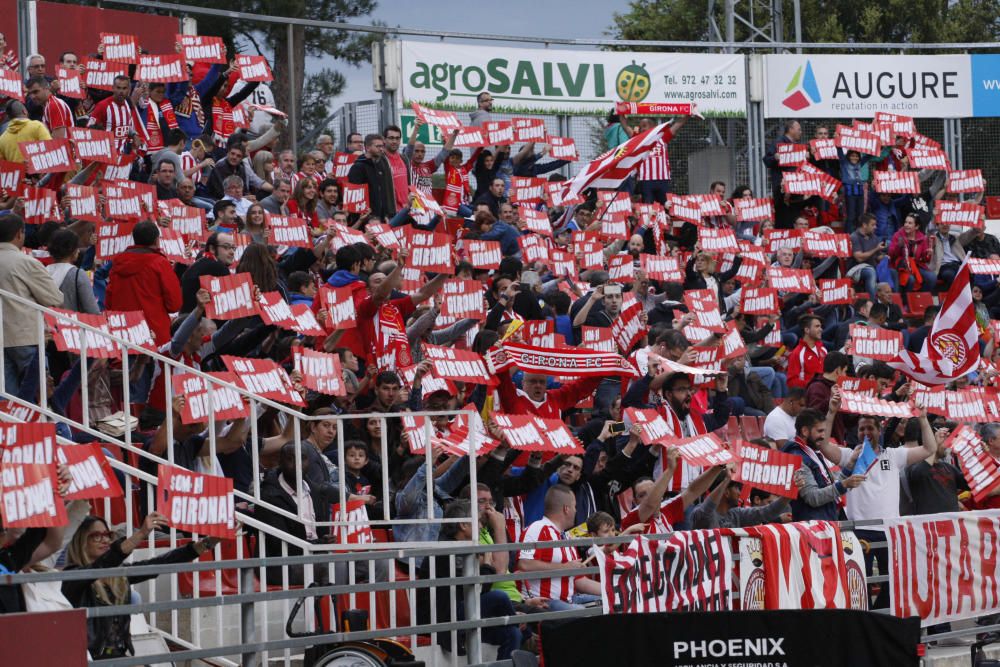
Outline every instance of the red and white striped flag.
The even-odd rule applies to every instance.
[[[895,360],[887,363],[892,367],[901,371],[911,378],[927,385],[943,385],[965,375],[978,367],[980,359],[979,336],[970,283],[971,273],[966,259],[960,268],[942,303],[919,355],[902,349]]]
[[[669,123],[663,123],[643,133],[636,135],[624,143],[593,160],[569,182],[567,196],[573,197],[588,188],[616,189],[643,161],[660,140],[668,141],[670,136]]]

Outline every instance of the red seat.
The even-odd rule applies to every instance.
[[[742,433],[738,417],[733,415],[729,417],[726,427],[726,432],[729,442],[732,442],[736,440],[742,439]]]
[[[762,424],[757,417],[751,416],[740,416],[740,422],[744,438],[749,441],[762,437]]]
[[[904,309],[903,316],[907,318],[922,318],[927,309],[933,305],[934,298],[932,294],[928,292],[912,292],[907,294],[907,304],[908,308]]]
[[[205,571],[198,573],[198,585],[199,597],[210,597],[235,594],[239,593],[239,569],[222,569],[220,578],[221,588],[217,588],[215,571]],[[195,572],[180,572],[178,576],[178,589],[183,597],[193,597]],[[237,552],[237,542],[233,540],[223,540],[220,544],[221,561],[235,561],[239,559]],[[197,561],[206,562],[215,560],[214,550],[208,550]],[[244,541],[244,555],[249,554],[248,544],[243,537]]]

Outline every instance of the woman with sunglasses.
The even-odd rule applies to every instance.
[[[116,538],[102,518],[89,516],[82,522],[69,543],[66,554],[66,570],[113,568],[121,566],[131,553],[143,543],[154,529],[164,529],[167,525],[166,516],[152,511],[129,538]],[[67,581],[63,583],[62,593],[75,608],[127,605],[131,597],[130,585],[153,579],[156,575],[99,578],[97,572],[94,579]],[[123,614],[87,619],[88,649],[93,659],[104,659],[134,654],[130,631],[130,616]],[[128,565],[152,565],[178,563],[193,561],[219,542],[214,538],[203,538],[148,560]]]

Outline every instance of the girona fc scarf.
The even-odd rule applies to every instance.
[[[165,99],[158,103],[150,99],[147,115],[146,130],[149,137],[147,151],[152,152],[164,148],[164,138],[161,129],[160,121],[161,115],[166,124],[169,129],[177,129],[178,125],[175,113],[172,105],[169,100]]]
[[[513,366],[527,373],[535,373],[554,376],[587,377],[623,376],[628,377],[638,377],[637,370],[625,359],[616,353],[570,348],[550,349],[518,343],[505,342],[497,349],[491,350],[486,357],[492,371],[497,372]],[[500,351],[505,352],[506,360],[502,363],[498,362],[496,357]]]
[[[217,97],[213,99],[212,110],[213,138],[217,145],[222,146],[235,130],[235,125],[233,111],[233,107],[223,98]]]

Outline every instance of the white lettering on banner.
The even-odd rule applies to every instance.
[[[231,524],[234,506],[233,501],[233,494],[225,496],[194,497],[190,496],[175,496],[171,498],[171,517],[174,523],[192,525]]]
[[[22,81],[16,72],[7,70],[0,77],[0,92],[3,96],[21,100],[24,100],[24,94]]]
[[[366,190],[363,188],[346,188],[344,194],[344,199],[343,203],[346,205],[358,205],[366,203]]]
[[[75,492],[99,486],[105,489],[110,489],[107,479],[98,462],[95,458],[91,457],[81,462],[67,465],[67,467],[72,480],[69,493],[75,493]]]
[[[6,489],[3,498],[6,523],[13,523],[36,515],[45,514],[56,516],[57,511],[55,507],[54,494],[51,480],[44,479],[35,484],[18,488]],[[12,486],[5,483],[4,486]]]
[[[752,200],[738,200],[736,208],[738,221],[743,222],[770,220],[772,216],[772,207],[769,199],[754,199]],[[742,205],[741,206],[740,201],[748,201],[751,203]]]
[[[36,144],[21,144],[24,151],[29,154],[32,167],[34,171],[40,171],[57,167],[70,165],[70,161],[68,151],[66,147],[62,146],[53,150],[46,152],[44,146]]]
[[[280,298],[273,303],[268,303],[262,300],[259,303],[260,307],[266,311],[269,318],[275,322],[283,322],[294,319],[291,309],[287,302],[284,299]]]
[[[843,302],[850,299],[852,290],[850,284],[841,282],[838,280],[821,281],[821,286],[823,282],[832,282],[834,284],[821,287],[821,301],[824,303],[830,303]]]
[[[352,301],[345,301],[327,307],[329,308],[330,319],[334,322],[343,322],[349,320],[353,320],[355,317],[355,309]]]
[[[241,77],[247,80],[257,78],[266,78],[268,75],[268,69],[264,62],[250,62],[242,65],[241,70]]]
[[[273,239],[277,244],[286,245],[296,242],[309,241],[308,230],[297,225],[295,226],[272,226]]]
[[[967,260],[971,272],[975,274],[994,275],[1000,274],[1000,259],[991,259],[969,258]]]
[[[541,440],[541,435],[534,424],[529,423],[522,426],[509,428],[505,429],[504,435],[508,440],[511,446],[526,446],[536,444]]]
[[[488,246],[482,245],[470,246],[470,263],[475,267],[486,268],[490,266],[497,265],[502,261],[502,252],[500,246],[491,244]]]
[[[952,193],[959,193],[980,192],[985,190],[985,185],[981,170],[975,169],[973,170],[961,170],[951,171],[948,173],[947,192]]]
[[[132,244],[132,237],[130,233],[128,235],[109,237],[100,237],[98,246],[99,250],[99,254],[101,258],[109,258],[121,253]]]
[[[104,53],[105,58],[111,61],[121,61],[135,58],[135,44],[130,42],[123,44],[105,44]]]
[[[242,397],[234,389],[220,385],[212,384],[211,403],[209,403],[209,393],[201,387],[199,393],[186,394],[187,402],[195,421],[202,421],[210,416],[212,412],[216,413],[233,409],[241,410],[243,406]]]
[[[133,196],[125,198],[107,198],[107,204],[109,216],[113,218],[120,218],[141,217],[141,202],[139,196]]]
[[[437,247],[417,246],[413,250],[413,265],[420,267],[435,267],[449,264],[450,254],[450,248],[446,246]]]
[[[891,612],[898,617],[920,616],[922,627],[976,617],[996,610],[1000,605],[1000,586],[997,569],[997,550],[1000,543],[1000,510],[986,510],[957,513],[947,513],[884,520],[891,564],[890,573]]]
[[[72,197],[70,202],[73,216],[78,217],[87,215],[92,216],[97,216],[97,200],[95,196],[87,196],[83,197]]]
[[[755,639],[702,640],[690,641],[673,641],[673,654],[675,660],[684,657],[692,659],[709,657],[718,658],[747,657],[763,657],[779,655],[786,655],[782,646],[784,638],[763,637]]]
[[[224,314],[237,309],[242,308],[252,300],[251,289],[251,285],[246,283],[242,283],[232,289],[215,293],[212,298],[217,314]]]

